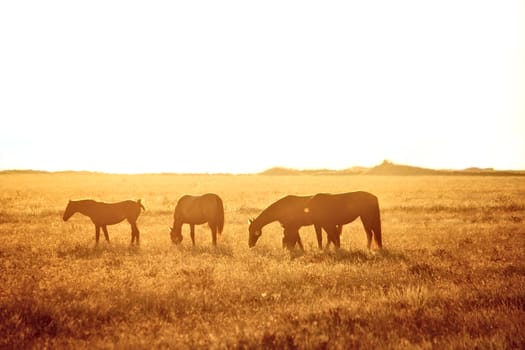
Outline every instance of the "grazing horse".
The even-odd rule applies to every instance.
[[[96,245],[98,245],[100,233],[102,227],[106,241],[109,242],[109,237],[106,225],[116,224],[121,222],[125,219],[131,224],[131,244],[135,243],[139,245],[139,237],[140,233],[136,223],[137,219],[141,212],[141,207],[144,211],[145,209],[140,200],[134,201],[128,200],[115,203],[105,203],[92,200],[87,200],[69,201],[63,216],[63,220],[66,221],[74,214],[78,212],[87,216],[91,219],[95,226],[96,230]]]
[[[184,195],[179,199],[174,212],[174,219],[173,226],[170,233],[172,242],[178,244],[183,240],[182,233],[182,225],[186,223],[190,225],[190,234],[193,246],[195,246],[195,241],[194,234],[196,225],[207,223],[211,230],[213,247],[217,245],[217,235],[222,233],[224,225],[224,209],[222,200],[218,195],[210,193],[199,196]]]
[[[372,236],[378,248],[382,249],[382,238],[380,214],[379,206],[377,197],[370,193],[362,191],[337,194],[331,194],[321,193],[313,196],[303,210],[309,213],[314,223],[320,226],[327,231],[330,240],[332,240],[338,249],[340,246],[340,229],[337,225],[343,225],[351,222],[360,217],[367,235],[367,246],[370,250]]]
[[[304,210],[313,196],[302,196],[288,195],[273,203],[261,212],[257,218],[249,220],[249,247],[253,247],[256,243],[262,234],[262,228],[268,224],[275,221],[279,221],[284,230],[283,231],[284,236],[282,240],[283,246],[292,249],[297,242],[301,250],[304,250],[298,231],[302,226],[308,226],[313,224],[311,216],[308,212]],[[322,233],[320,225],[315,225],[317,240],[319,249],[322,249]]]

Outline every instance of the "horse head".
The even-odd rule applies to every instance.
[[[68,203],[68,204],[63,215],[63,220],[66,221],[75,213],[75,211],[73,207],[73,202],[70,200]]]
[[[253,219],[249,219],[249,248],[254,247],[257,241],[262,234],[262,229],[256,225],[255,226],[254,221]]]
[[[174,244],[179,244],[182,242],[183,238],[180,228],[179,230],[175,230],[174,226],[170,228],[170,233],[171,239]]]

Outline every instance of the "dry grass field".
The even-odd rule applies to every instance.
[[[349,348],[422,349],[450,349],[463,348],[500,349],[525,348],[525,177],[413,176],[398,177],[378,176],[146,175],[115,175],[72,173],[40,174],[0,174],[0,348],[88,348],[147,349],[151,348],[194,349],[345,349]],[[306,253],[289,253],[281,248],[282,229],[277,222],[266,226],[255,248],[248,249],[248,219],[285,194],[313,194],[319,192],[344,192],[364,189],[379,196],[382,217],[384,252],[377,253],[366,251],[366,236],[359,221],[344,226],[340,250],[317,250],[313,226],[300,230]],[[215,192],[224,199],[226,223],[216,249],[212,249],[210,232],[206,226],[196,227],[196,248],[192,250],[188,226],[183,227],[184,240],[179,248],[171,244],[169,234],[175,202],[182,194]],[[137,222],[141,233],[141,248],[130,247],[130,226],[126,222],[109,227],[110,245],[103,238],[94,249],[94,227],[87,217],[77,214],[64,223],[61,216],[69,199],[91,198],[108,202],[141,198],[146,209]]]

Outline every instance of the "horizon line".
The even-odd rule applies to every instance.
[[[323,168],[295,168],[278,165],[256,172],[227,172],[222,171],[216,172],[180,172],[176,171],[130,172],[117,172],[94,170],[74,170],[70,169],[64,170],[48,170],[25,168],[27,169],[1,169],[0,174],[13,173],[43,173],[48,174],[71,173],[84,173],[114,175],[288,175],[306,173],[325,173],[335,175],[339,174],[344,175],[381,175],[379,174],[366,174],[365,171],[379,168],[387,166],[398,169],[402,168],[420,171],[428,171],[436,174],[457,173],[475,174],[478,173],[488,174],[493,173],[518,173],[525,172],[525,169],[497,169],[490,167],[479,167],[473,166],[459,169],[445,168],[427,168],[415,165],[400,164],[385,160],[377,165],[368,167],[364,166],[356,165],[341,169]],[[284,172],[281,174],[271,174],[272,171],[279,171]],[[290,172],[290,174],[285,174],[285,172]]]

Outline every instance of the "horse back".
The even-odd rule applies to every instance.
[[[135,222],[140,214],[141,210],[141,206],[140,202],[129,200],[113,203],[100,203],[98,215],[102,222],[109,225],[118,223],[126,219],[131,222]]]
[[[378,200],[376,196],[370,193],[362,191],[337,194],[329,194],[323,193],[313,196],[307,207],[311,212],[314,221],[319,222],[327,222],[341,224],[349,223],[360,217],[368,217],[377,215],[378,211]]]
[[[174,220],[182,223],[199,224],[203,224],[210,221],[216,220],[219,212],[223,212],[223,207],[221,198],[217,195],[212,193],[208,193],[200,196],[185,195],[180,198],[177,203],[174,214]]]
[[[368,192],[362,191],[357,192],[352,192],[335,195],[336,201],[339,201],[338,205],[342,205],[345,210],[363,213],[367,212],[372,210],[378,206],[378,200],[376,196]]]

